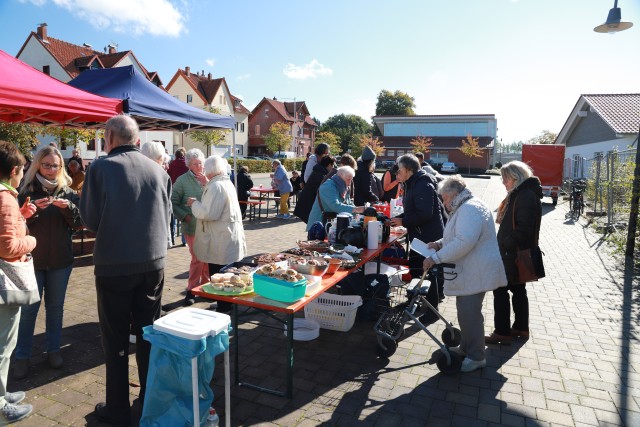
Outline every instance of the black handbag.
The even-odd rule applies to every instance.
[[[545,271],[543,261],[543,253],[538,245],[539,237],[539,224],[538,224],[535,241],[535,246],[531,248],[517,250],[516,255],[515,262],[518,272],[518,278],[520,283],[524,283],[538,280],[545,277]],[[515,229],[515,210],[517,198],[514,201],[514,205],[512,214],[513,229]]]

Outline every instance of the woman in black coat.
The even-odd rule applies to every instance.
[[[245,166],[241,166],[238,171],[237,182],[237,193],[238,201],[248,201],[250,195],[250,191],[254,184],[248,172],[248,168]],[[245,219],[247,204],[243,203],[240,203],[240,208],[242,216],[242,219]]]
[[[320,163],[316,164],[313,169],[298,198],[294,211],[294,215],[301,219],[303,222],[307,223],[312,208],[316,198],[317,192],[324,178],[333,168],[335,164],[335,160],[329,156],[321,157]]]
[[[401,156],[398,160],[398,166],[397,179],[405,185],[405,192],[403,198],[404,213],[391,219],[391,225],[396,226],[404,226],[407,230],[407,238],[411,241],[416,238],[425,243],[437,241],[443,237],[444,221],[443,213],[433,180],[421,167],[417,157],[411,154]],[[412,252],[409,261],[409,266],[412,277],[420,277],[423,272],[422,268],[424,257]],[[436,309],[443,294],[442,287],[435,286],[435,281],[430,276],[431,284],[426,299]],[[435,322],[439,317],[429,310],[425,316],[420,319],[424,325]]]
[[[363,206],[368,202],[372,204],[378,202],[378,198],[372,188],[372,180],[371,176],[374,172],[376,155],[370,147],[365,146],[361,157],[357,164],[356,174],[353,180],[354,190],[355,188],[354,202],[356,206]]]
[[[508,192],[507,196],[499,206],[496,220],[500,225],[497,236],[508,282],[508,286],[494,290],[494,331],[490,336],[484,337],[487,344],[509,343],[512,338],[521,337],[525,339],[529,337],[529,306],[525,283],[519,280],[515,259],[517,250],[531,248],[536,246],[541,224],[541,200],[543,196],[540,182],[538,178],[534,176],[530,167],[521,161],[513,161],[501,167],[501,172],[503,183]],[[510,304],[509,291],[512,292],[511,304],[514,312],[514,323],[510,326]]]

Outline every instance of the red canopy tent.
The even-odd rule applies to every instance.
[[[21,123],[30,123],[46,125],[57,125],[69,127],[92,128],[104,127],[104,123],[113,116],[122,112],[122,100],[107,98],[77,89],[59,81],[41,72],[0,50],[0,122]]]

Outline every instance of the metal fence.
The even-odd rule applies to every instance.
[[[606,218],[606,228],[626,228],[629,218],[636,150],[632,149],[621,151],[612,151],[605,154],[599,154],[590,159],[577,157],[572,159],[565,159],[564,173],[565,177],[565,184],[563,190],[568,193],[570,180],[583,178],[587,179],[587,190],[586,194],[587,212],[596,217],[601,217],[603,223]]]

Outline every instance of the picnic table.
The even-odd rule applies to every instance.
[[[381,255],[384,250],[390,247],[397,241],[405,236],[406,232],[396,232],[391,234],[387,242],[381,243],[377,249],[363,249],[355,265],[349,269],[341,268],[331,275],[323,276],[320,285],[311,292],[301,299],[293,303],[286,303],[273,300],[254,293],[236,296],[230,296],[218,295],[205,292],[203,288],[206,284],[197,287],[192,290],[194,294],[205,298],[228,302],[232,304],[232,343],[234,371],[234,383],[261,391],[291,398],[293,389],[294,350],[293,352],[294,315],[320,295],[331,288],[348,275],[366,263],[375,259],[379,273]],[[286,388],[285,392],[266,388],[241,381],[239,363],[240,341],[238,323],[240,316],[244,317],[256,313],[264,314],[286,325],[287,344],[286,349],[286,370],[285,374]],[[244,309],[243,313],[239,313],[240,308]]]

